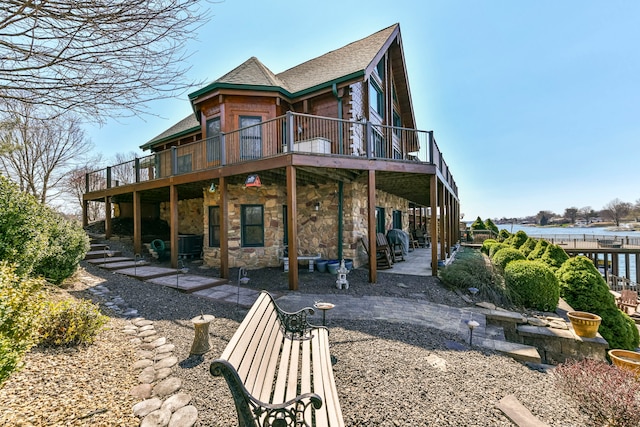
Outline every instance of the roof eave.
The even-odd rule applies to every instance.
[[[282,87],[276,86],[258,85],[225,83],[215,82],[188,95],[190,101],[193,102],[199,97],[210,92],[221,89],[227,89],[250,90],[270,92],[277,92],[287,97],[291,97],[291,93]]]
[[[144,151],[149,149],[156,145],[164,143],[187,135],[201,130],[200,126],[195,126],[190,128],[168,136],[155,140],[150,141],[140,146],[139,148]]]
[[[335,84],[339,84],[358,79],[365,75],[365,70],[360,70],[350,74],[328,81],[316,85],[296,92],[291,96],[294,98],[298,98],[309,94],[326,88],[331,87]]]

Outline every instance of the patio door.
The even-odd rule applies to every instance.
[[[262,145],[261,128],[260,124],[262,119],[261,117],[251,116],[239,116],[239,127],[241,128],[240,135],[240,159],[243,160],[257,159],[262,157]]]
[[[385,218],[385,208],[381,207],[376,207],[376,231],[379,233],[385,233],[386,229]]]

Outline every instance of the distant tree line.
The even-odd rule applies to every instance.
[[[624,221],[640,222],[640,198],[633,203],[623,201],[618,198],[615,198],[604,206],[601,210],[597,211],[590,206],[579,208],[573,206],[565,209],[562,215],[553,212],[549,210],[541,210],[536,215],[523,218],[502,218],[497,222],[501,223],[520,222],[524,221],[541,225],[558,224],[574,224],[580,220],[584,221],[587,224],[591,224],[597,219],[615,223],[617,227]]]

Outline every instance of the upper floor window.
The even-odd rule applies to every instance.
[[[385,71],[385,62],[383,57],[379,62],[376,67],[376,72],[381,79],[384,79]]]
[[[264,246],[264,205],[241,205],[241,242],[243,247],[259,247]]]
[[[384,118],[384,96],[381,88],[370,78],[369,85],[369,98],[370,108],[378,114],[382,118]]]
[[[260,124],[262,120],[261,117],[255,116],[239,116],[240,136],[240,159],[242,160],[262,158],[262,128]]]

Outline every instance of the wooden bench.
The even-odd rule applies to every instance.
[[[620,297],[618,298],[617,303],[618,307],[623,311],[628,314],[632,314],[636,312],[639,304],[638,299],[638,292],[633,290],[622,290],[620,293]],[[634,309],[631,312],[630,309]]]
[[[248,313],[219,358],[211,362],[210,371],[212,375],[224,377],[234,398],[239,425],[243,427],[280,426],[344,426],[332,369],[327,328],[309,325],[306,317],[314,313],[313,308],[306,308],[294,313],[283,312],[277,305],[269,293],[263,291]]]

